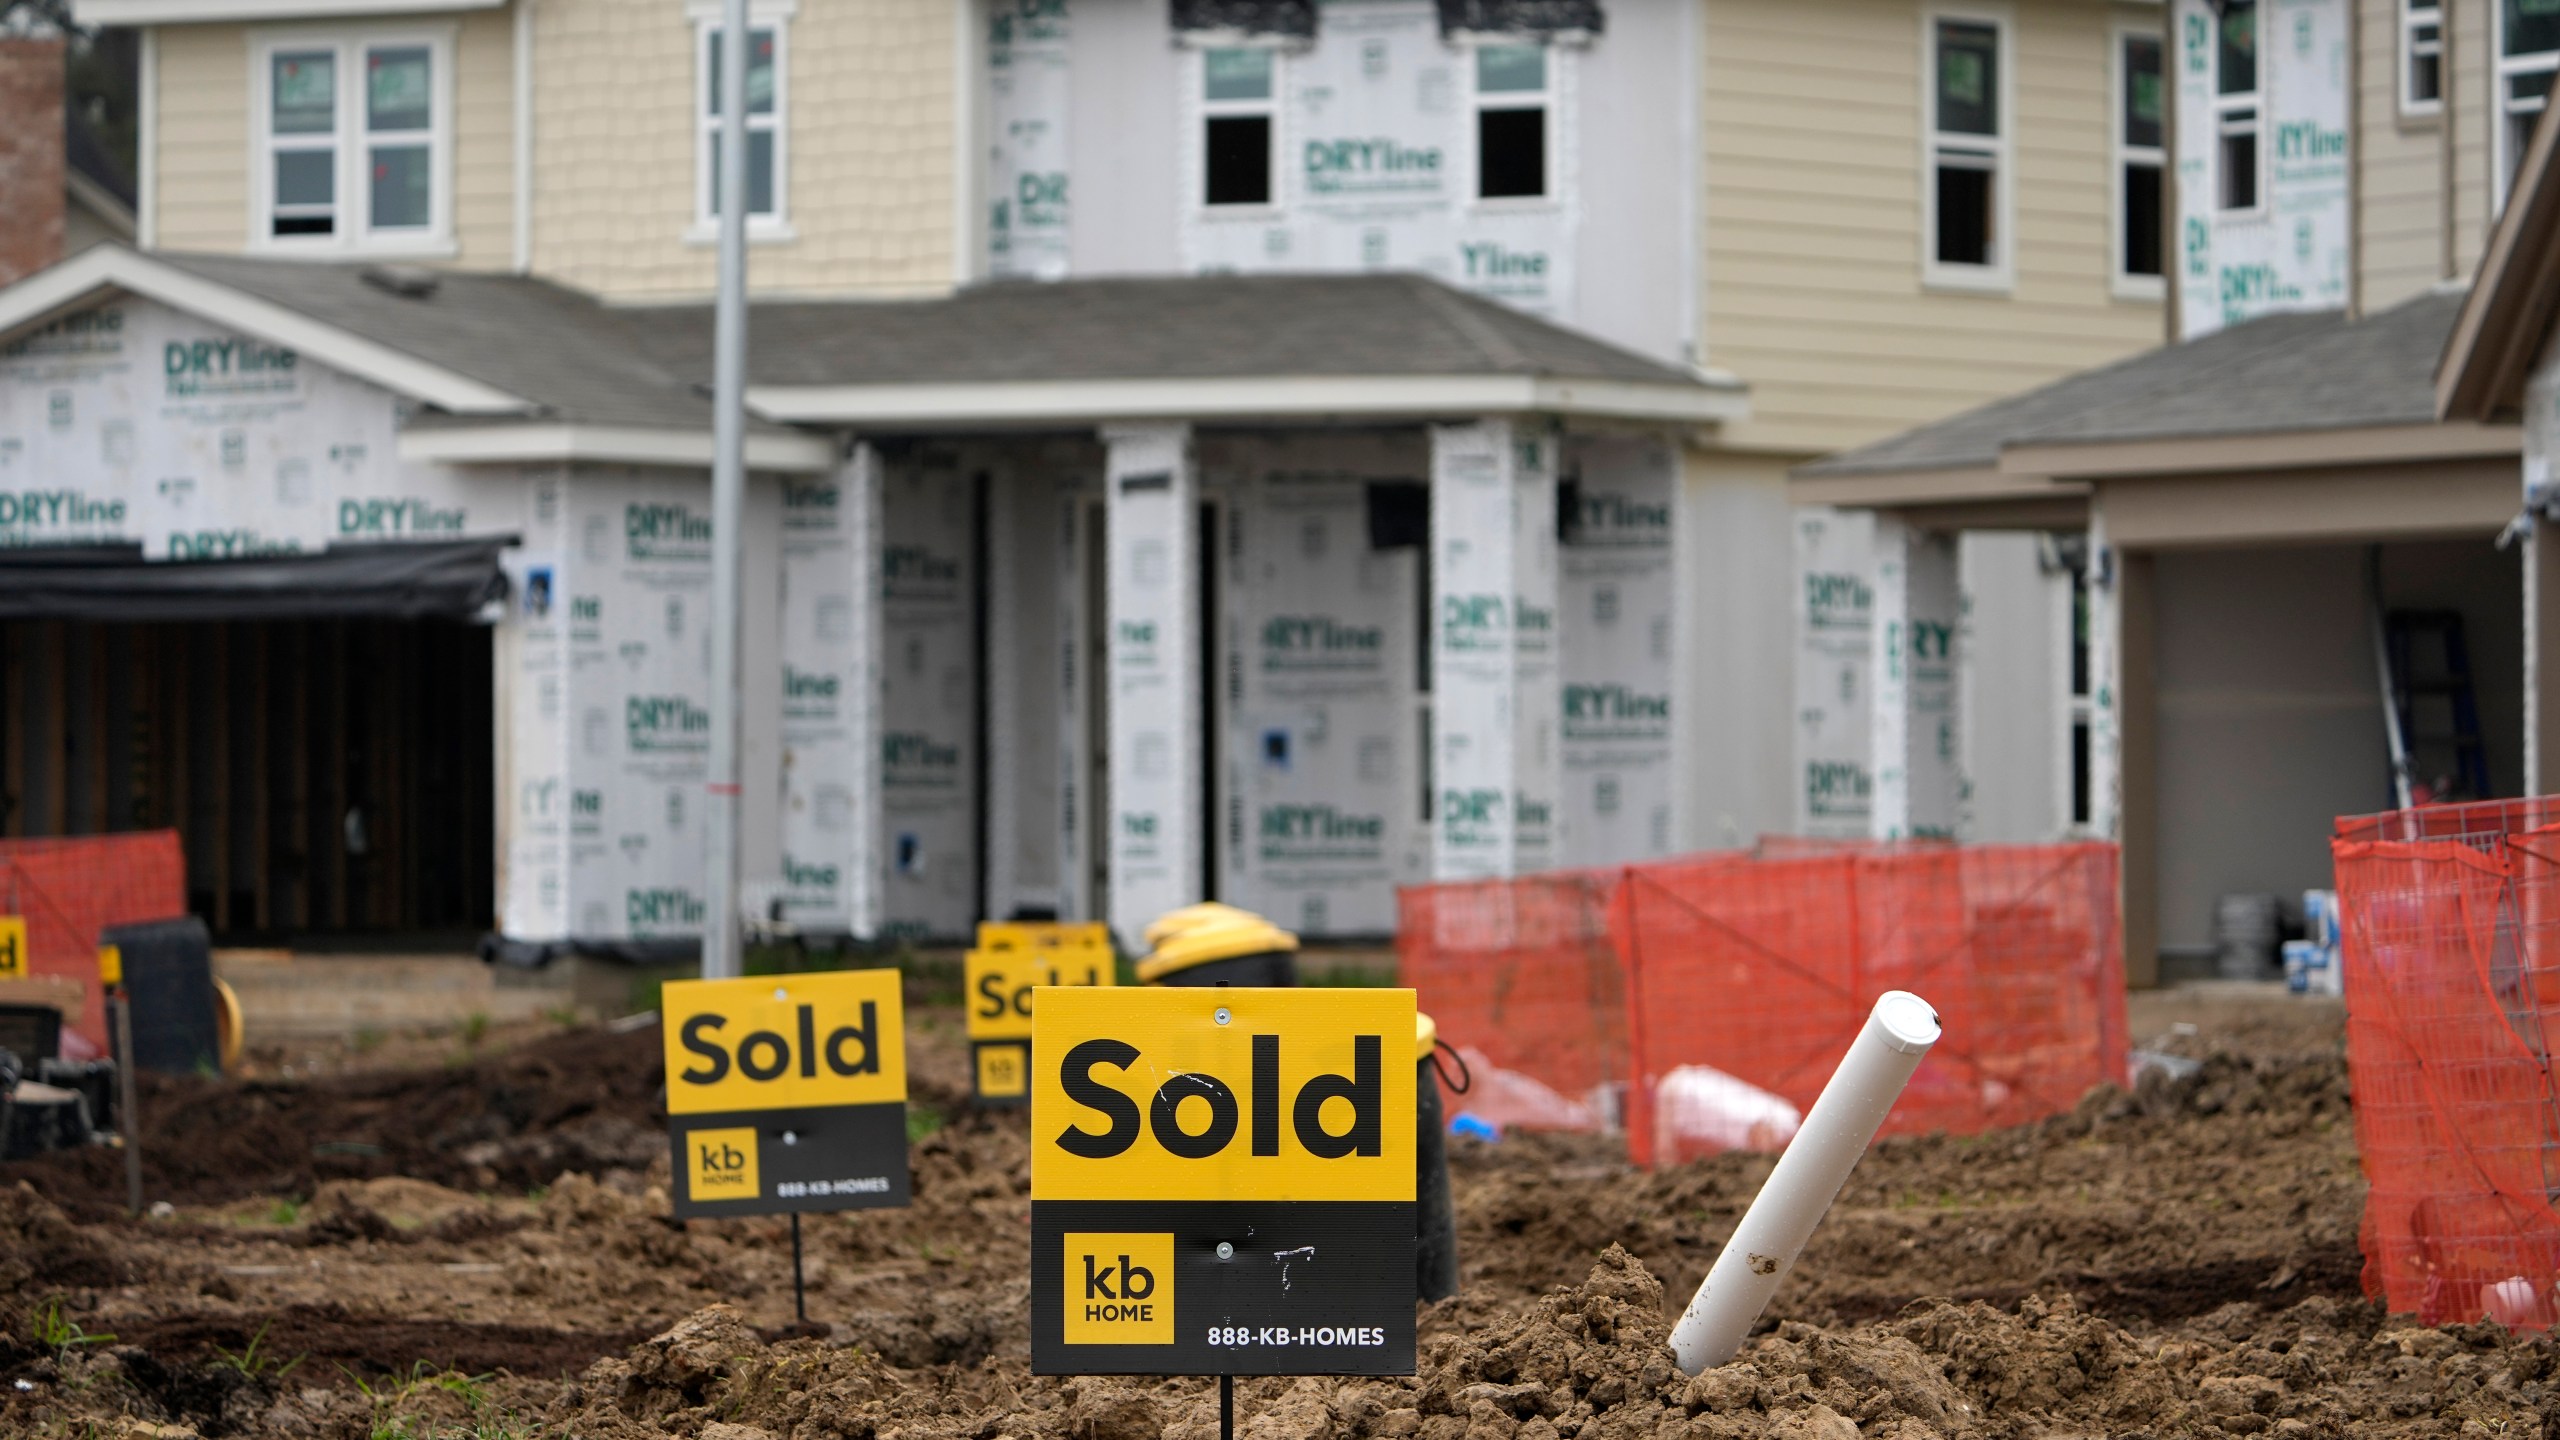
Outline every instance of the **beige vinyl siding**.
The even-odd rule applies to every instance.
[[[2112,175],[2110,47],[2117,18],[2159,29],[2161,10],[2039,0],[2005,7],[2015,54],[2011,135],[2016,225],[2013,290],[1990,295],[1923,288],[1922,10],[1916,0],[1824,0],[1817,24],[1802,0],[1714,0],[1706,6],[1702,133],[1707,178],[1705,327],[1709,363],[1735,371],[1752,386],[1753,417],[1725,432],[1733,446],[1812,455],[1878,439],[2162,342],[2165,322],[2160,302],[2116,299],[2111,280]]]
[[[2496,117],[2497,94],[2492,33],[2498,7],[2489,0],[2451,0],[2447,57],[2451,88],[2448,118],[2453,127],[2453,186],[2454,264],[2458,274],[2469,275],[2479,256],[2493,215],[2491,127]]]
[[[787,29],[787,210],[793,238],[754,246],[749,277],[758,291],[819,295],[907,295],[940,291],[955,280],[956,25],[961,7],[948,0],[803,0]],[[695,222],[694,24],[677,0],[543,0],[534,9],[537,76],[534,268],[566,283],[622,299],[668,299],[706,295],[714,285],[714,247],[686,239]]]
[[[457,245],[456,266],[501,271],[513,264],[514,146],[513,21],[507,10],[469,11],[459,18],[454,41],[453,227]]]
[[[230,24],[162,26],[155,32],[158,49],[156,245],[174,251],[241,252],[256,243],[258,220],[250,211],[255,126],[250,112],[252,44],[261,31],[358,36],[370,30],[450,29],[453,39],[452,224],[456,266],[502,270],[512,263],[513,145],[512,21],[504,9],[403,17],[397,22],[315,22],[284,27]]]
[[[2358,303],[2368,312],[2382,310],[2425,290],[2444,276],[2443,123],[2441,116],[2404,117],[2400,110],[2401,66],[2399,17],[2405,0],[2359,0],[2356,109],[2357,125],[2353,145]]]
[[[164,26],[157,31],[156,162],[153,177],[157,192],[152,201],[156,246],[174,251],[238,252],[248,240],[248,174],[250,134],[247,44],[242,26]]]

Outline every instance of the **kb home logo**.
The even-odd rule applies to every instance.
[[[626,558],[653,561],[708,559],[713,532],[712,522],[681,504],[625,504]]]
[[[298,356],[292,349],[241,339],[211,339],[167,342],[164,347],[164,388],[167,397],[185,399],[287,393],[295,390]]]
[[[1259,815],[1260,856],[1265,860],[1283,862],[1330,861],[1374,861],[1383,855],[1384,819],[1380,815],[1346,812],[1324,804],[1262,806]]]
[[[112,534],[120,530],[126,518],[126,503],[121,499],[98,499],[78,489],[0,491],[0,545],[23,545]]]
[[[1642,694],[1615,682],[1599,684],[1567,684],[1563,690],[1564,736],[1570,740],[1652,740],[1668,736],[1671,703],[1667,695]]]
[[[1382,627],[1350,625],[1322,616],[1275,616],[1265,622],[1261,634],[1264,671],[1273,672],[1365,671],[1374,669],[1381,663],[1384,635]]]
[[[626,735],[628,747],[634,754],[694,752],[706,748],[710,718],[707,709],[682,696],[634,696],[626,699]]]
[[[636,933],[670,928],[699,927],[707,913],[704,901],[689,890],[679,887],[651,887],[626,889],[626,919]]]
[[[463,531],[466,511],[459,507],[439,507],[425,500],[414,499],[340,500],[336,511],[339,536],[392,537],[428,534],[451,534]]]
[[[1438,193],[1443,183],[1443,152],[1436,146],[1410,146],[1382,137],[1307,141],[1302,155],[1308,192],[1318,195],[1401,195]]]

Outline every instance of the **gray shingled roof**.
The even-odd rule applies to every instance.
[[[535,403],[545,418],[592,424],[701,428],[711,424],[710,401],[691,382],[670,373],[646,354],[633,313],[602,305],[591,296],[543,281],[512,275],[433,271],[433,292],[410,298],[366,281],[364,265],[154,252],[152,259],[244,292]]]
[[[751,313],[751,381],[761,386],[826,386],[1280,376],[1516,375],[1698,386],[1698,377],[1417,275],[1203,277],[988,284],[929,301],[757,301]],[[708,304],[616,308],[564,287],[527,277],[436,271],[431,292],[406,296],[365,279],[366,265],[159,253],[156,260],[266,300],[536,403],[545,419],[692,429],[710,424],[711,316]]]
[[[994,283],[925,301],[756,303],[751,318],[751,382],[760,386],[800,386],[1317,376],[1518,375],[1696,386],[1698,377],[1416,274],[1228,275]],[[659,360],[680,374],[709,375],[711,334],[705,306],[661,310],[644,331]]]
[[[2457,292],[2432,292],[2353,322],[2337,311],[2271,315],[2188,343],[2163,347],[1797,469],[1799,476],[1842,476],[1994,467],[2005,448],[2031,444],[2120,443],[2376,425],[2432,423],[2434,416],[2433,370],[2462,299]]]

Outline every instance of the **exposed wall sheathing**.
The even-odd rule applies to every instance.
[[[1436,829],[1431,875],[1440,880],[1503,877],[1549,867],[1557,855],[1555,804],[1561,776],[1555,630],[1557,571],[1555,528],[1557,439],[1545,426],[1489,420],[1432,429],[1430,537],[1433,549],[1434,776]]]
[[[2348,0],[2274,0],[2227,16],[2209,0],[2177,0],[2174,10],[2175,123],[2180,335],[2189,340],[2272,311],[2342,308],[2348,299],[2348,112],[2351,70]],[[2221,208],[2221,142],[2217,111],[2217,59],[2220,25],[2253,14],[2257,24],[2258,204],[2238,210]]]
[[[1369,531],[1369,486],[1417,481],[1428,462],[1418,434],[1397,441],[1319,440],[1242,445],[1204,462],[1204,485],[1214,486],[1223,506],[1223,870],[1226,898],[1309,935],[1383,935],[1395,926],[1395,887],[1427,875],[1417,689],[1419,634],[1419,546],[1377,549]]]
[[[1559,555],[1558,616],[1563,781],[1559,799],[1564,865],[1606,865],[1666,854],[1674,850],[1672,762],[1676,457],[1666,437],[1577,438],[1566,446],[1572,500]]]
[[[978,917],[977,833],[975,474],[956,451],[926,445],[890,454],[883,483],[880,605],[882,621],[880,785],[882,790],[883,934],[942,939],[967,935]]]

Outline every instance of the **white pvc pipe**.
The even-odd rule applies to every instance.
[[[1670,1341],[1679,1369],[1690,1375],[1731,1360],[1922,1059],[1941,1034],[1938,1016],[1928,1003],[1908,992],[1892,991],[1882,996],[1673,1330]]]

